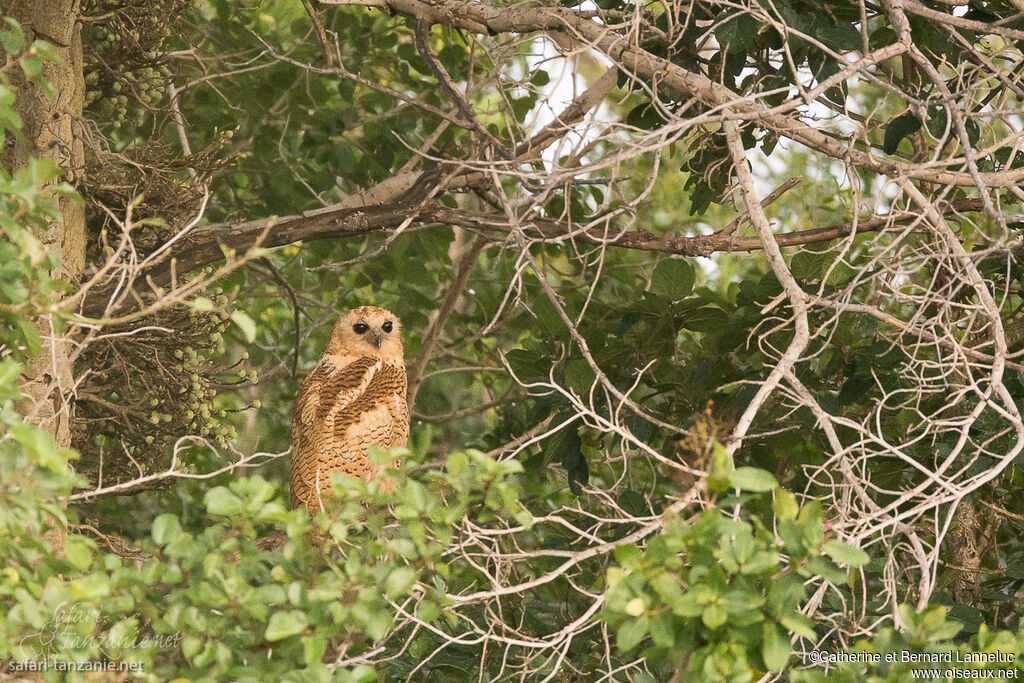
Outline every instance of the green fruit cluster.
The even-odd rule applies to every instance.
[[[180,15],[190,3],[185,0],[156,0],[144,4],[127,0],[87,0],[82,7],[84,16],[98,18],[83,24],[83,44],[87,46],[84,62],[87,107],[94,120],[106,122],[115,128],[138,126],[164,101],[167,93],[167,77],[162,73],[164,44],[172,34],[170,22]]]
[[[83,474],[99,467],[102,452],[128,452],[131,456],[123,472],[110,472],[111,462],[105,463],[104,479],[139,476],[134,462],[145,470],[165,465],[172,449],[182,436],[200,437],[219,447],[231,444],[239,437],[229,418],[232,413],[248,409],[230,389],[257,382],[257,372],[249,367],[241,353],[229,354],[224,334],[231,321],[224,311],[229,300],[220,288],[206,291],[216,308],[199,312],[185,305],[177,305],[129,325],[104,328],[107,333],[91,343],[80,360],[81,367],[90,369],[79,396],[76,446],[82,453]]]

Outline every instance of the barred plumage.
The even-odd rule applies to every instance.
[[[398,318],[385,309],[366,306],[349,311],[337,323],[320,362],[301,384],[292,415],[292,445],[291,492],[292,508],[304,505],[314,514],[321,509],[323,496],[330,490],[329,473],[342,472],[351,477],[369,479],[377,474],[379,468],[367,459],[367,451],[372,444],[387,448],[405,445],[409,429],[409,415],[406,399],[407,381]]]

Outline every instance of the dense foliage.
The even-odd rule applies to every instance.
[[[1005,676],[1024,654],[1020,452],[1024,447],[1020,230],[1024,19],[1016,3],[971,0],[952,11],[949,3],[696,2],[498,3],[391,1],[348,3],[94,0],[81,3],[83,110],[73,132],[85,164],[62,181],[61,159],[5,157],[0,190],[0,661],[2,674],[82,679],[52,662],[129,662],[131,676],[149,680],[522,680],[741,681],[908,680],[920,654],[993,654],[959,666]],[[402,321],[414,419],[409,447],[373,458],[399,458],[395,488],[337,478],[335,504],[315,518],[287,506],[290,412],[297,384],[318,358],[339,312],[365,303],[390,308]],[[61,59],[18,16],[1,30],[0,123],[11,147],[40,125],[20,93],[32,84],[58,98],[42,67]],[[74,385],[56,387],[74,405],[69,444],[36,417],[26,368],[62,354],[73,369]],[[60,201],[84,202],[85,270],[70,274],[52,238],[72,222]],[[851,661],[823,661],[819,653],[858,653]]]

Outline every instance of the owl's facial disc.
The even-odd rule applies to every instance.
[[[391,312],[380,308],[367,306],[351,310],[340,318],[332,335],[327,351],[331,353],[355,356],[368,355],[401,362],[403,354],[400,330],[400,322]]]

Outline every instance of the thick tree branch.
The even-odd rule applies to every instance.
[[[225,250],[244,251],[258,244],[265,247],[281,246],[303,240],[361,235],[369,232],[386,230],[400,225],[410,217],[410,207],[428,194],[424,185],[432,180],[431,174],[410,171],[399,173],[365,190],[356,192],[333,205],[278,219],[273,217],[239,224],[221,223],[193,230],[170,250],[164,259],[146,272],[132,274],[136,282],[148,279],[162,287],[173,282],[174,278],[205,266],[224,257]],[[600,103],[615,83],[617,71],[613,68],[608,70],[564,109],[562,113],[516,150],[517,162],[524,163],[534,159]],[[104,315],[112,293],[112,286],[90,287],[79,310],[90,318]],[[470,187],[490,182],[487,174],[476,170],[443,179],[443,188]]]
[[[603,230],[585,231],[560,221],[536,219],[522,219],[521,225],[529,234],[551,241],[564,241],[573,240],[585,243],[687,256],[708,256],[717,252],[747,252],[764,248],[758,237],[744,236],[721,232],[709,235],[686,236],[630,230],[608,236]],[[436,207],[425,212],[435,222],[488,232],[507,232],[511,229],[503,215]],[[834,240],[850,235],[855,226],[850,221],[825,227],[777,234],[774,239],[779,246],[796,246]],[[891,214],[860,220],[856,223],[856,233],[879,232],[920,217],[917,212],[899,211]],[[946,205],[943,209],[946,214],[980,210],[981,200],[968,199]]]
[[[178,275],[223,259],[226,253],[240,253],[255,246],[276,247],[309,240],[358,236],[393,229],[410,219],[421,224],[457,225],[467,229],[494,234],[506,234],[512,230],[505,215],[448,208],[435,203],[419,204],[405,196],[383,204],[330,207],[306,214],[238,223],[215,224],[198,229],[183,239],[173,252]],[[523,219],[521,225],[530,235],[549,241],[570,241],[686,256],[706,256],[718,252],[744,252],[761,250],[762,244],[758,237],[722,233],[709,235],[683,236],[636,230],[627,230],[609,237],[603,230],[586,231],[557,220],[533,218]],[[824,227],[776,235],[776,242],[782,247],[824,242],[848,236],[854,229],[854,223],[846,222]],[[910,210],[859,220],[855,226],[858,233],[878,232],[912,220],[918,215]],[[90,316],[102,315],[108,292],[98,288],[86,298],[82,312]],[[170,285],[173,270],[170,258],[149,271],[149,279],[159,287]],[[965,199],[941,207],[944,213],[957,213],[981,210],[983,204],[977,199]]]
[[[146,273],[146,278],[158,287],[171,286],[174,273],[180,275],[223,259],[225,254],[238,253],[254,247],[277,247],[305,240],[355,236],[396,227],[417,212],[413,204],[406,197],[392,202],[374,205],[360,205],[353,208],[341,208],[309,214],[257,220],[241,223],[225,223],[206,226],[195,230],[180,240],[171,257],[165,259]],[[102,287],[91,290],[80,311],[87,316],[102,316],[110,291]]]

